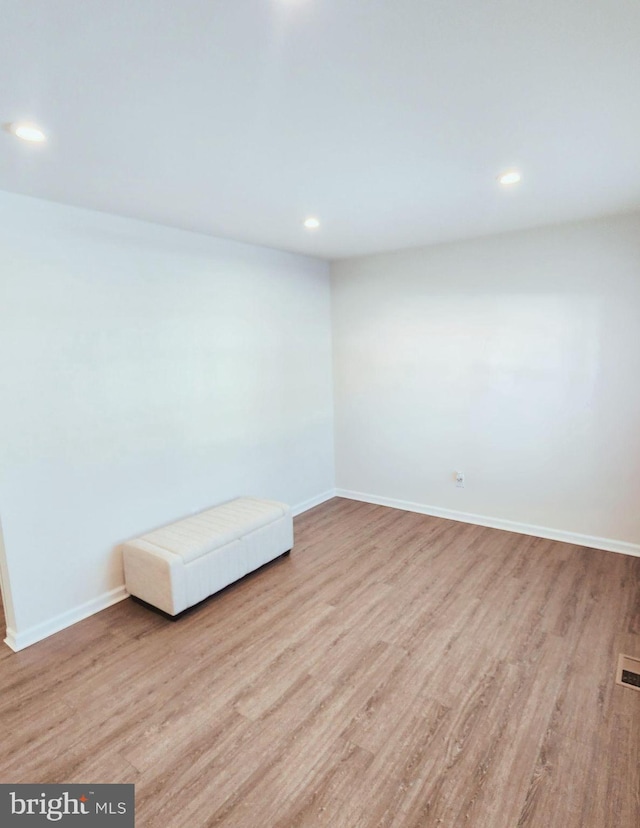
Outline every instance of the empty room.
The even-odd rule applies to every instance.
[[[639,828],[640,809],[640,5],[632,0],[452,0],[0,0],[0,691],[0,825],[94,825],[146,828]]]

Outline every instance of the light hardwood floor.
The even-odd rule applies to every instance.
[[[640,693],[613,684],[617,652],[640,656],[640,559],[338,499],[297,517],[294,552],[224,592],[174,624],[128,600],[16,655],[4,647],[0,658],[1,782],[135,782],[138,826],[176,827],[291,828],[295,826],[491,828],[636,828],[640,823]]]

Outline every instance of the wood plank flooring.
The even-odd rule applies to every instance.
[[[640,656],[640,559],[488,529],[336,498],[296,519],[294,552],[218,595],[174,624],[128,600],[20,653],[0,656],[1,782],[133,782],[136,786],[136,825],[145,827],[330,828],[556,828],[637,828],[640,824],[640,693],[613,684],[617,653]]]

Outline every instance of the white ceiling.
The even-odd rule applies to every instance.
[[[4,131],[0,135],[0,188],[211,234],[333,258],[497,232],[640,207],[640,2],[634,0],[54,0],[0,0],[0,123],[33,119],[51,135],[47,146],[26,145]],[[498,173],[514,165],[523,171],[523,184],[507,192],[496,183]],[[301,225],[307,215],[319,216],[323,226],[313,233]]]

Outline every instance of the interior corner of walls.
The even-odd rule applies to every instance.
[[[5,642],[15,652],[22,650],[91,616],[127,598],[129,594],[123,584],[87,602],[59,615],[21,631],[17,631],[12,628],[7,627]]]
[[[294,517],[299,515],[331,499],[336,496],[336,490],[332,488],[322,493],[300,503],[292,507],[292,513]]]

